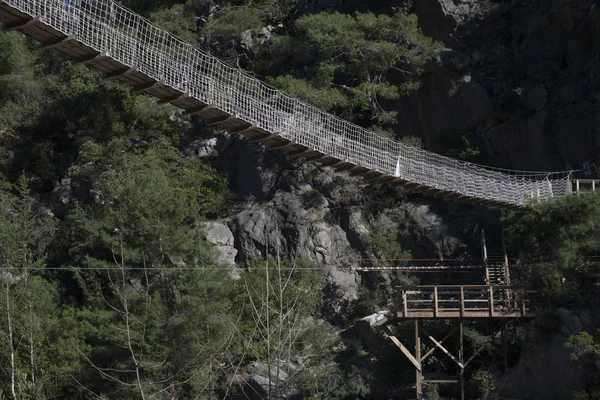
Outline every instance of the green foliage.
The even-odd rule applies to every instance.
[[[600,269],[593,259],[586,259],[587,256],[600,254],[599,230],[596,222],[600,216],[600,198],[590,193],[583,193],[579,196],[568,196],[561,198],[556,198],[537,204],[531,204],[526,213],[518,212],[510,212],[505,214],[503,221],[507,229],[508,244],[512,252],[523,258],[529,267],[524,274],[524,279],[527,283],[551,296],[555,302],[564,303],[572,299],[593,282],[588,279],[583,279],[581,273],[596,274]]]
[[[478,398],[485,399],[483,400],[493,398],[494,393],[497,388],[497,379],[495,375],[490,371],[485,369],[480,369],[473,373],[471,379],[472,383],[479,396]]]
[[[383,292],[380,288],[370,289],[362,284],[358,290],[357,299],[353,301],[351,305],[350,318],[361,318],[372,314],[380,310],[385,304],[385,297]]]
[[[600,329],[593,334],[593,335],[585,331],[570,336],[566,344],[567,347],[571,349],[571,358],[581,363],[585,376],[584,380],[585,386],[584,390],[573,393],[573,398],[579,400],[595,400],[600,398]]]
[[[322,13],[300,17],[295,24],[296,31],[288,35],[277,36],[272,39],[272,45],[269,50],[273,61],[268,69],[279,71],[278,76],[269,79],[270,83],[293,95],[329,111],[337,112],[349,119],[383,125],[395,122],[396,113],[385,109],[379,104],[382,99],[395,99],[418,88],[418,77],[424,65],[439,49],[440,45],[421,34],[416,16],[400,11],[392,15],[375,15],[371,13],[356,13],[352,15],[336,13]],[[289,70],[290,74],[281,74],[281,70]],[[397,75],[393,80],[387,77],[392,74]]]
[[[423,396],[425,400],[439,400],[442,398],[441,397],[439,393],[439,386],[436,384],[428,384],[424,387],[424,391]]]

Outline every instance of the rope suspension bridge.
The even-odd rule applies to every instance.
[[[169,103],[185,110],[184,114],[198,114],[207,119],[209,125],[219,125],[234,133],[246,134],[252,141],[263,141],[270,149],[281,148],[295,156],[375,181],[386,182],[426,194],[453,200],[511,207],[525,207],[527,202],[565,196],[571,192],[571,172],[533,172],[499,169],[465,162],[409,146],[360,127],[287,95],[183,41],[122,6],[110,0],[0,0],[0,19],[5,31],[16,30],[41,42],[43,48],[53,48],[70,57],[77,63],[86,64],[105,73],[107,78],[132,86],[134,92],[144,92],[160,99],[159,104]]]

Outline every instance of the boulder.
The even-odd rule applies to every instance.
[[[226,224],[217,222],[208,222],[203,225],[207,241],[216,247],[218,254],[217,263],[220,265],[235,265],[235,262],[237,251],[234,246],[234,238],[232,232]]]

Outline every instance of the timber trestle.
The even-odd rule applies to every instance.
[[[415,386],[417,399],[423,399],[425,384],[453,384],[458,386],[461,400],[465,400],[465,370],[476,357],[486,348],[485,344],[498,341],[502,348],[504,369],[508,369],[508,343],[509,325],[515,327],[515,322],[520,319],[533,317],[532,291],[522,287],[510,285],[510,270],[503,241],[503,254],[495,255],[489,260],[484,231],[482,231],[482,247],[483,265],[478,269],[485,272],[484,285],[435,285],[403,286],[399,288],[401,301],[399,309],[391,316],[376,323],[413,365],[416,373]],[[465,324],[469,321],[487,322],[488,342],[470,350],[468,355],[465,349],[464,341]],[[438,351],[443,357],[449,358],[456,367],[456,376],[451,376],[427,373],[428,358]],[[405,346],[395,334],[393,326],[408,321],[414,321],[414,352]],[[450,328],[436,338],[426,327],[426,321],[445,321]],[[427,272],[432,271],[420,266],[417,272]],[[398,269],[407,272],[406,266]],[[362,272],[370,272],[368,268]]]

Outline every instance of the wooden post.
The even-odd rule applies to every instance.
[[[592,190],[594,193],[595,189],[595,180],[592,180]]]
[[[494,295],[493,286],[489,286],[489,292],[488,290],[489,298],[489,307],[490,309],[489,314],[492,319],[494,316]]]
[[[526,308],[525,295],[525,291],[523,288],[521,291],[521,309],[522,317],[525,317],[526,313]]]
[[[506,373],[508,370],[507,346],[507,335],[506,324],[502,329],[501,333],[502,337],[503,356],[504,366],[504,372]]]
[[[580,189],[579,191],[580,187],[580,183],[579,180],[574,181],[576,182],[576,192],[578,196],[580,191]]]
[[[417,319],[415,321],[415,358],[417,363],[421,364],[421,321]],[[421,399],[423,394],[423,379],[422,368],[420,372],[417,368],[416,371],[416,389],[417,399]]]
[[[436,285],[434,288],[434,318],[437,318],[438,316],[438,289]]]
[[[463,322],[462,317],[459,321],[459,358],[460,366],[459,364],[460,384],[461,400],[465,400],[465,385],[464,362],[464,353],[463,330]]]
[[[505,240],[504,231],[502,228],[502,243],[504,259],[505,280],[506,280],[505,284],[507,285],[511,285],[510,280],[510,276],[509,261],[507,253],[506,243]]]
[[[464,315],[464,288],[462,285],[460,288],[460,318],[462,319]]]
[[[407,313],[408,309],[407,304],[407,298],[406,289],[402,289],[402,293],[403,311],[403,317],[406,318],[407,318]]]

